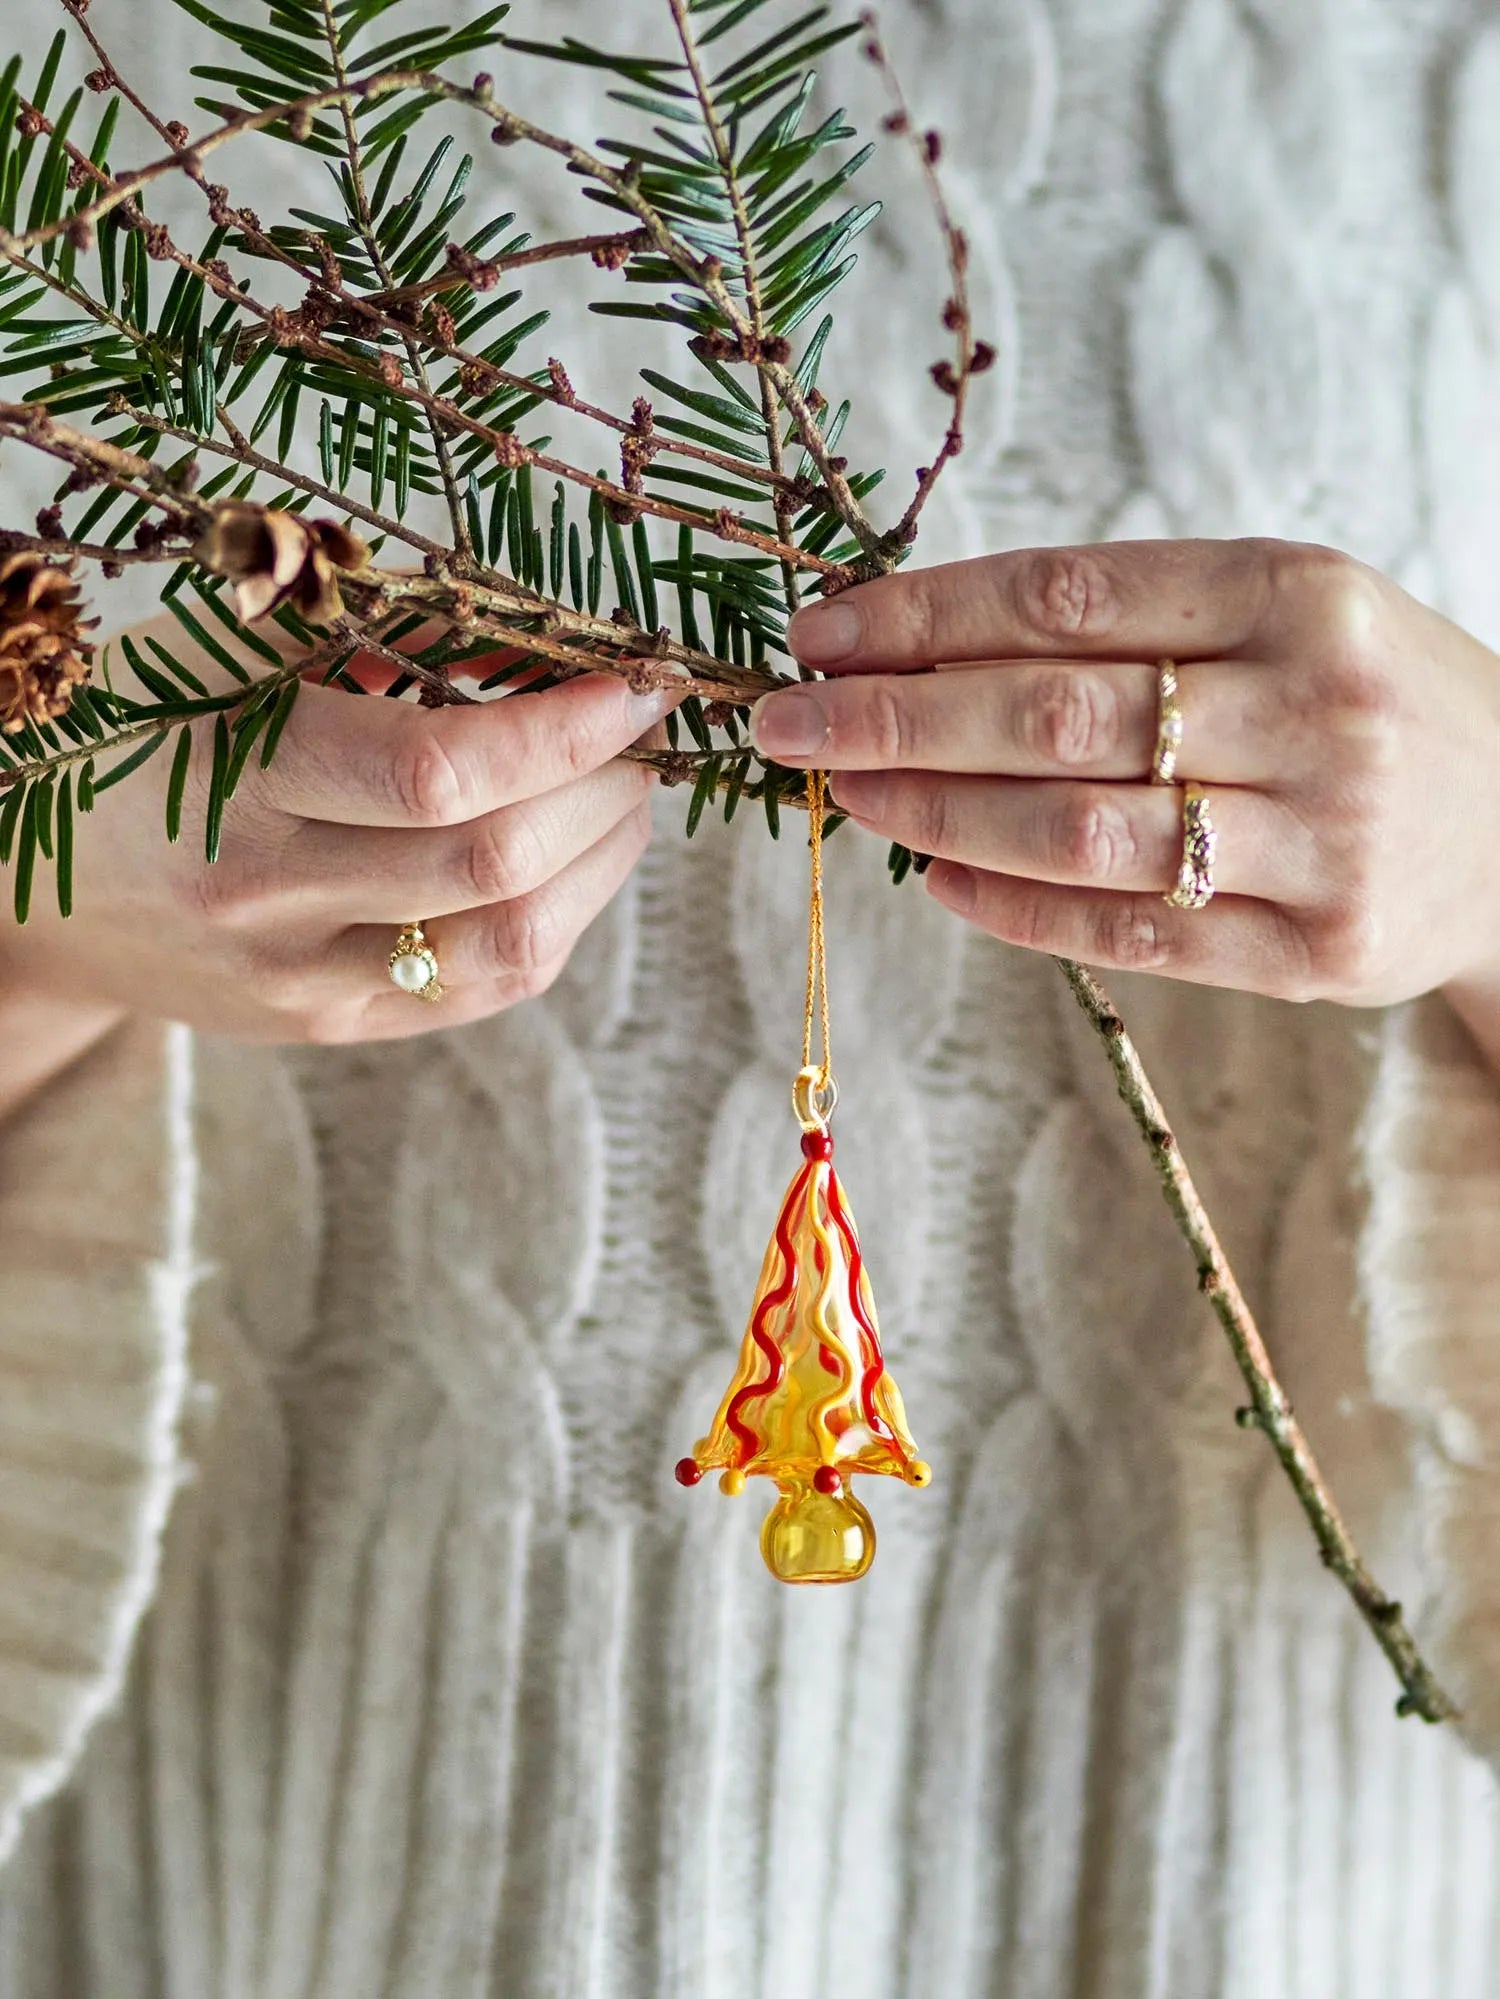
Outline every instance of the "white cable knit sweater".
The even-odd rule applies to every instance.
[[[681,794],[661,797],[659,842],[551,994],[479,1027],[361,1051],[256,1052],[135,1026],[4,1130],[0,1157],[0,1851],[0,1999],[1492,1999],[1500,1989],[1500,1835],[1489,1758],[1500,1757],[1500,1092],[1438,1000],[1372,1018],[1123,978],[1114,983],[1354,1529],[1467,1709],[1467,1738],[1393,1719],[1390,1673],[1315,1554],[1268,1450],[1231,1421],[1242,1392],[1101,1059],[1051,965],[985,941],[884,876],[882,849],[848,828],[829,852],[840,1160],[869,1255],[891,1361],[934,1486],[873,1493],[881,1546],[870,1577],[847,1590],[787,1591],[759,1563],[760,1494],[683,1493],[670,1476],[722,1393],[797,1134],[785,1101],[797,1037],[806,860],[739,824],[681,838]],[[943,123],[985,330],[1003,354],[924,554],[1108,535],[1267,532],[1345,545],[1499,643],[1500,22],[1471,0],[890,0],[885,29],[926,115]],[[940,289],[921,212],[900,174],[845,312],[838,368],[862,396],[861,460],[914,465],[940,417],[923,377]],[[187,28],[165,0],[94,0],[166,76],[188,60]],[[547,230],[559,182],[515,148],[480,169],[524,178],[527,219]],[[575,75],[536,72],[525,87],[544,117],[577,124]],[[599,0],[547,0],[545,27],[624,33]],[[574,376],[619,384],[620,356],[568,334]],[[51,24],[45,0],[11,0],[5,41]],[[851,62],[837,81],[869,117],[871,81]]]

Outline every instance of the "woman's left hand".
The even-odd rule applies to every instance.
[[[764,697],[752,718],[755,744],[778,762],[829,769],[835,805],[872,831],[936,858],[924,877],[931,894],[997,938],[1087,961],[1278,996],[1378,1006],[1442,987],[1500,1048],[1500,657],[1368,567],[1323,546],[1247,540],[1119,543],[1017,552],[877,579],[798,613],[790,637],[796,656],[834,678]],[[1205,785],[1218,838],[1214,899],[1197,911],[1167,905],[1184,848],[1181,789],[1148,783],[1158,728],[1158,661],[1176,661],[1184,726],[1176,779]]]

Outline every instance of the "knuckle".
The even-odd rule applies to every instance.
[[[1327,788],[1323,812],[1314,823],[1313,844],[1323,880],[1337,884],[1341,894],[1363,897],[1373,892],[1375,879],[1386,851],[1388,802],[1386,786],[1375,773],[1362,769],[1353,772],[1342,770]]]
[[[305,1004],[286,1010],[285,1017],[296,1040],[308,1045],[332,1047],[348,1046],[366,1037],[364,1004]]]
[[[1395,661],[1385,636],[1390,609],[1389,585],[1377,572],[1339,550],[1319,545],[1278,544],[1270,560],[1274,591],[1292,605],[1291,629],[1304,635],[1308,651],[1298,709],[1317,730],[1333,767],[1339,771],[1384,772],[1398,759],[1405,709]]]
[[[1391,778],[1401,758],[1405,729],[1400,694],[1391,675],[1367,659],[1330,657],[1316,670],[1306,717],[1317,738],[1324,762],[1319,785],[1336,804],[1340,824],[1357,838],[1369,838],[1387,809]]]
[[[279,1038],[303,1044],[338,1045],[353,1039],[364,1012],[364,1001],[342,1000],[331,994],[329,978],[310,957],[305,945],[273,930],[244,935],[232,949],[230,963],[276,1021]]]
[[[1067,640],[1100,636],[1110,630],[1118,614],[1119,593],[1110,563],[1095,549],[1057,548],[1029,551],[1017,564],[1014,576],[1015,609],[1023,625],[1043,638]]]
[[[568,940],[562,937],[555,899],[543,891],[533,891],[500,904],[495,911],[490,936],[497,972],[518,977],[523,981],[539,974],[564,948]]]
[[[458,823],[464,818],[466,787],[453,755],[436,728],[430,726],[414,733],[411,743],[404,747],[393,763],[390,779],[393,796],[404,815],[418,825],[440,826]]]
[[[951,577],[941,568],[915,571],[905,580],[899,594],[892,592],[892,607],[899,606],[901,648],[913,657],[928,660],[938,657],[943,649],[941,636],[947,617],[947,601],[953,587]]]
[[[1048,912],[1044,897],[1034,892],[1021,892],[1005,910],[1004,933],[1009,941],[1023,948],[1034,950],[1050,950],[1054,943],[1054,927],[1048,920]]]
[[[948,788],[941,781],[916,787],[912,799],[912,821],[916,843],[922,851],[938,853],[945,849],[951,836],[953,816]]]
[[[1331,987],[1319,971],[1313,929],[1304,913],[1294,914],[1277,906],[1265,911],[1265,926],[1260,934],[1255,979],[1246,988],[1299,1006],[1330,997]]]
[[[511,986],[513,1002],[541,997],[555,984],[565,968],[572,950],[566,950],[553,956],[550,960],[527,967],[514,976]]]
[[[564,731],[562,739],[562,753],[565,781],[586,776],[597,770],[605,759],[605,752],[597,736],[577,730]]]
[[[915,748],[913,724],[899,690],[891,686],[886,677],[876,677],[867,682],[864,689],[864,725],[872,752],[880,764],[899,765],[912,760]]]
[[[1126,868],[1136,845],[1127,815],[1112,801],[1095,792],[1084,790],[1057,814],[1054,831],[1054,862],[1071,877],[1086,882],[1103,882],[1113,879]]]
[[[1161,969],[1170,961],[1165,926],[1150,902],[1137,897],[1118,896],[1104,899],[1094,915],[1091,926],[1100,960],[1127,969],[1148,971]]]
[[[1040,676],[1023,708],[1023,728],[1030,751],[1046,764],[1077,768],[1099,760],[1110,750],[1117,732],[1117,706],[1108,687],[1094,675],[1060,670]]]
[[[240,860],[224,858],[213,864],[202,862],[176,879],[175,896],[195,923],[220,931],[241,931],[265,918],[270,888]]]
[[[1378,574],[1356,558],[1335,547],[1318,543],[1274,543],[1273,577],[1282,595],[1291,592],[1312,598],[1328,616],[1344,614],[1357,623],[1369,615],[1379,601]]]
[[[480,825],[466,842],[464,858],[465,884],[480,905],[507,901],[524,894],[537,884],[535,842],[529,834],[524,816],[519,814],[496,815]]]
[[[1334,997],[1356,993],[1377,982],[1384,951],[1384,925],[1375,898],[1359,889],[1350,889],[1320,914],[1310,929],[1308,958],[1309,996]]]
[[[1341,662],[1324,677],[1324,698],[1320,706],[1320,731],[1336,760],[1345,769],[1371,777],[1383,777],[1399,759],[1402,728],[1402,712],[1398,689],[1390,676],[1371,662],[1350,659]]]
[[[537,697],[525,694],[517,704],[513,753],[517,769],[546,769],[548,788],[587,776],[607,761],[615,746],[608,741],[608,727],[601,715],[587,711],[570,713],[560,721],[550,716],[544,703]]]
[[[1367,659],[1374,653],[1382,622],[1389,609],[1388,587],[1377,571],[1340,550],[1319,544],[1272,543],[1267,556],[1268,571],[1274,596],[1296,608],[1299,625],[1311,624],[1331,658],[1342,661]]]

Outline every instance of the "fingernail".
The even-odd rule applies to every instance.
[[[752,743],[757,749],[769,756],[810,756],[822,747],[830,733],[824,705],[812,693],[792,690],[764,695],[751,708],[749,722]]]
[[[971,911],[977,899],[977,878],[973,869],[951,863],[942,863],[929,868],[926,875],[926,886],[935,899],[957,912]]]
[[[810,664],[821,664],[848,658],[859,645],[862,629],[862,618],[854,606],[836,601],[807,607],[795,614],[788,629],[788,640],[795,657]]]
[[[840,772],[833,779],[830,787],[835,805],[853,816],[878,817],[883,807],[888,788],[884,774],[876,772]]]
[[[630,695],[629,717],[630,723],[644,726],[666,715],[682,698],[681,692],[670,688],[657,688]]]

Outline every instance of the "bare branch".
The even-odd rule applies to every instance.
[[[1268,1438],[1311,1525],[1324,1564],[1344,1586],[1403,1684],[1397,1712],[1439,1721],[1455,1718],[1457,1710],[1420,1654],[1404,1620],[1401,1605],[1385,1594],[1363,1563],[1280,1384],[1262,1338],[1195,1187],[1159,1099],[1120,1018],[1104,990],[1085,969],[1068,959],[1058,961],[1079,1005],[1101,1039],[1114,1070],[1119,1091],[1140,1130],[1157,1171],[1169,1209],[1196,1262],[1199,1285],[1220,1321],[1252,1399],[1239,1416],[1244,1427],[1259,1427]]]

